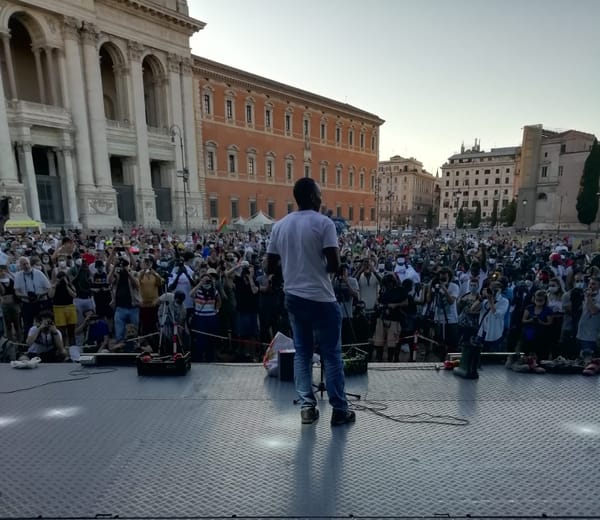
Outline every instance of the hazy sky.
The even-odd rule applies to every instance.
[[[522,125],[543,123],[546,128],[561,129],[573,128],[600,135],[600,0],[226,0],[188,0],[191,15],[208,25],[191,40],[193,53],[373,112],[387,122],[381,127],[380,161],[395,154],[417,157],[432,174],[465,142],[467,146],[480,137],[482,149],[520,144]]]

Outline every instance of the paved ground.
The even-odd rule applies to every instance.
[[[64,379],[76,379],[68,373],[78,367],[71,365],[40,366],[37,370],[19,371],[2,364],[0,370],[0,437],[2,445],[0,480],[0,518],[55,517],[93,517],[106,514],[122,517],[331,517],[408,517],[523,516],[590,517],[600,514],[597,484],[600,478],[600,434],[599,379],[571,376],[515,374],[500,367],[486,367],[479,381],[461,381],[450,373],[431,370],[388,370],[385,365],[370,365],[368,375],[349,378],[346,390],[362,394],[362,404],[374,401],[388,405],[385,414],[396,416],[422,414],[449,415],[469,421],[465,426],[396,422],[368,411],[357,411],[357,424],[332,429],[329,424],[330,408],[323,402],[319,423],[301,427],[292,384],[265,377],[262,366],[195,365],[187,377],[138,377],[134,368],[125,367],[77,381],[55,383],[16,393],[5,392]]]

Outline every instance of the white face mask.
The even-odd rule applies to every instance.
[[[553,294],[558,292],[559,288],[555,286],[551,286],[553,287],[549,287],[549,292]]]
[[[525,282],[525,286],[529,289],[533,287],[533,282],[530,280],[526,280]]]
[[[65,268],[67,264],[66,261],[59,261],[58,264],[59,268]]]
[[[576,282],[575,284],[575,288],[580,289],[584,289],[585,287],[585,282]]]
[[[476,294],[478,291],[478,286],[470,286],[470,289],[469,289],[472,294]]]

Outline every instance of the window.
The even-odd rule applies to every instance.
[[[505,196],[506,195],[508,194],[508,190],[506,188],[504,191]]]
[[[459,180],[455,180],[455,186],[459,186]]]
[[[476,170],[475,173],[475,175],[479,175],[480,172],[478,171],[480,170]]]
[[[376,147],[376,137],[374,134],[371,138],[371,151],[375,151]]]
[[[561,144],[560,149],[560,153],[562,154],[566,153],[566,144]]]
[[[266,175],[268,179],[272,179],[274,175],[274,167],[273,160],[271,159],[267,159],[266,164]]]
[[[338,127],[336,127],[336,144],[340,144],[341,140],[341,129],[338,125]]]
[[[353,141],[354,131],[351,129],[348,134],[348,142],[349,146],[353,146],[354,145]]]
[[[482,215],[484,217],[488,216],[487,215],[487,212],[483,212]]]
[[[248,159],[247,172],[248,176],[254,176],[256,172],[255,171],[255,158],[253,157],[248,157]]]
[[[286,163],[286,179],[289,183],[290,182],[293,180],[293,162],[292,162],[288,160]]]
[[[498,170],[497,168],[495,171],[496,174],[499,174],[500,172],[499,168]]]
[[[472,195],[477,196],[478,195],[478,191],[474,191],[474,194]]]
[[[507,184],[509,184],[509,177],[505,177],[504,183]]]
[[[563,167],[561,164],[558,168],[558,176],[561,177],[563,176]]]
[[[489,183],[489,179],[485,179],[485,185],[488,185]]]
[[[484,199],[483,201],[483,205],[484,207],[488,207],[488,199]]]
[[[210,150],[208,151],[207,152],[207,168],[210,172],[215,170],[215,155],[214,151]]]
[[[500,180],[499,178],[495,178],[495,184],[498,185],[500,184]]]
[[[469,181],[470,180],[466,179],[464,181],[464,186],[469,186]]]
[[[252,216],[256,214],[257,212],[257,203],[255,199],[250,199],[249,204],[249,215]]]
[[[310,177],[310,165],[306,164],[304,166],[304,177]]]
[[[450,186],[450,182],[448,179],[446,182],[446,187],[449,187]]]
[[[218,218],[218,199],[214,198],[210,198],[209,201],[209,210],[210,218]]]
[[[361,206],[359,209],[359,221],[364,221],[365,216],[364,207]]]
[[[359,188],[362,190],[364,190],[365,186],[365,176],[364,172],[360,172],[359,177]],[[362,218],[361,220],[363,220]]]
[[[491,173],[491,170],[487,169],[485,171],[484,169],[484,174],[486,174],[486,175]]]
[[[541,175],[542,178],[546,178],[547,176],[548,168],[547,166],[543,166],[542,168]]]
[[[506,173],[510,173],[510,168],[506,168],[505,174]]]
[[[503,199],[502,204],[502,208],[504,208],[508,205],[509,201],[507,199]]]
[[[272,125],[272,109],[270,108],[266,108],[265,113],[265,127],[268,129],[270,129]]]
[[[273,201],[269,201],[267,204],[267,210],[268,216],[274,219],[275,217],[275,202]]]
[[[237,199],[232,199],[231,202],[231,215],[232,219],[235,219],[239,217],[239,209],[238,205],[239,203]]]
[[[320,175],[320,181],[323,186],[325,186],[327,183],[327,170],[326,166],[321,166]]]
[[[235,154],[228,154],[228,172],[231,173],[236,173],[236,158]]]
[[[226,102],[226,119],[230,121],[233,120],[233,102],[231,99],[227,99]]]
[[[348,209],[348,220],[353,221],[354,219],[354,212],[353,207],[351,204]]]
[[[211,95],[207,93],[205,93],[203,97],[204,107],[203,105],[205,115],[210,115],[211,113]]]
[[[336,217],[341,218],[342,216],[342,209],[340,205],[337,205],[336,208]]]
[[[475,179],[475,184],[476,186],[479,185],[479,179]]]
[[[444,219],[446,219],[447,221],[448,217],[448,213],[444,213]]]
[[[456,171],[456,176],[459,176],[460,175],[460,171]]]
[[[365,146],[365,136],[363,132],[361,132],[360,135],[360,149],[363,150],[364,150]],[[362,221],[363,219],[361,218],[360,220]]]
[[[289,214],[293,212],[294,210],[294,208],[293,203],[289,202],[287,204],[287,213]]]
[[[342,172],[341,168],[336,168],[336,186],[339,187],[342,185]]]
[[[370,219],[371,221],[375,221],[376,219],[376,215],[375,208],[371,207],[373,208],[370,208]]]
[[[488,190],[484,190],[484,196],[487,196],[488,194]]]
[[[350,188],[354,187],[354,173],[351,169],[349,172],[349,179],[348,184]]]
[[[322,140],[326,140],[326,124],[322,122],[320,125],[320,139]]]
[[[450,171],[446,172],[446,176],[449,177],[450,176],[450,172],[448,172]]]
[[[247,104],[246,107],[246,121],[248,124],[252,124],[253,122],[253,107],[251,104]]]
[[[304,117],[303,124],[303,133],[304,137],[309,137],[310,133],[310,123],[309,119],[305,118]]]
[[[544,155],[544,157],[547,157],[548,156],[548,152],[545,152]]]
[[[286,113],[285,116],[285,131],[287,135],[290,135],[291,134],[292,122],[292,117],[290,113]]]
[[[477,201],[475,200],[473,200],[471,204],[472,207],[477,207]]]

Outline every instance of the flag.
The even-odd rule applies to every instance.
[[[227,218],[223,218],[217,229],[217,233],[226,232],[227,228]]]

